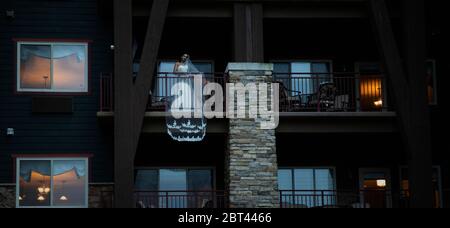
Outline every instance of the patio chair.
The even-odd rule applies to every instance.
[[[288,111],[286,112],[295,111],[300,111],[304,106],[302,102],[302,92],[298,91],[291,90],[286,87],[282,81],[278,81],[276,82],[279,83],[280,94],[279,92],[279,102],[281,111]]]
[[[308,102],[308,106],[311,107],[317,107],[317,111],[323,111],[321,110],[329,111],[333,111],[335,110],[337,89],[334,83],[332,82],[325,82],[320,84],[318,92],[309,96]]]

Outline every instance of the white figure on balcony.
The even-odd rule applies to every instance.
[[[189,54],[184,54],[176,64],[175,63],[174,70],[175,76],[172,82],[168,83],[174,87],[168,90],[175,91],[168,99],[167,108],[166,126],[167,126],[168,133],[174,140],[182,142],[195,142],[202,141],[206,134],[206,120],[203,114],[203,105],[204,101],[203,92],[203,83],[201,83],[199,87],[195,87],[195,81],[199,79],[204,81],[203,74],[191,63]],[[173,110],[173,107],[181,107],[182,112],[189,114],[179,118],[175,118],[173,114],[174,112],[178,112],[180,108]]]

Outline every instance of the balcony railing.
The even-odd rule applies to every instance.
[[[135,191],[135,201],[136,207],[141,208],[224,208],[228,207],[227,196],[224,191]]]
[[[407,196],[405,193],[394,194],[390,191],[384,190],[373,190],[349,191],[311,190],[290,190],[286,191],[280,191],[280,207],[283,208],[390,208],[394,207],[405,208],[409,207]]]
[[[333,73],[306,73],[274,74],[274,82],[280,83],[280,111],[285,112],[370,112],[387,110],[386,94],[384,89],[386,84],[382,74],[376,74],[364,75],[357,73],[341,73],[335,72]]]
[[[280,107],[280,112],[379,112],[389,110],[388,106],[385,80],[381,73],[368,74],[352,73],[336,73],[317,73],[273,74],[273,82],[280,83],[280,91],[279,95]],[[186,80],[192,78],[192,74],[158,73],[154,83],[154,88],[149,96],[148,111],[164,111],[170,96],[171,88],[176,82],[187,81],[193,84],[193,80]],[[114,99],[112,74],[102,74],[100,82],[100,111],[113,111]],[[214,73],[210,74],[203,74],[205,82],[215,82],[223,86],[227,81],[227,76],[222,73]]]

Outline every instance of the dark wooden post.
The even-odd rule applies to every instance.
[[[423,38],[406,38],[407,48],[412,48],[407,53],[407,61],[408,71],[405,71],[397,43],[395,39],[386,4],[384,0],[369,0],[370,11],[382,57],[388,74],[388,81],[393,90],[393,95],[397,105],[396,110],[399,118],[405,145],[409,157],[411,201],[411,207],[431,207],[432,200],[431,197],[431,162],[429,121],[426,104],[426,89],[424,80],[414,81],[420,77],[425,78],[425,60],[423,57],[424,52],[423,47],[412,47],[416,45],[424,45],[421,40]],[[409,23],[404,28],[413,32],[418,31],[423,32],[410,27],[415,25],[410,23],[420,19],[412,19],[417,9],[415,5],[407,15]],[[416,36],[417,34],[412,34],[408,32],[410,36]],[[414,1],[408,1],[407,5]],[[420,36],[424,34],[418,34]]]
[[[156,67],[156,63],[161,39],[164,27],[169,4],[169,0],[154,0],[151,12],[149,19],[143,51],[140,62],[140,69],[135,83],[134,100],[136,109],[135,110],[135,120],[134,127],[135,131],[134,136],[137,143],[141,134],[144,118],[148,102]]]
[[[263,8],[262,4],[258,3],[235,3],[234,6],[234,61],[239,62],[264,62],[264,52],[263,29]]]
[[[149,19],[146,37],[140,64],[140,70],[135,83],[133,83],[132,68],[132,0],[114,0],[115,52],[115,109],[114,114],[115,166],[115,192],[114,197],[115,207],[122,208],[129,208],[134,207],[134,161],[142,128],[145,113],[154,75],[159,46],[164,26],[169,0],[154,0]]]
[[[122,208],[126,208],[133,207],[133,202],[134,158],[133,156],[135,148],[135,143],[132,136],[134,132],[132,124],[133,120],[133,106],[131,101],[133,97],[132,94],[132,10],[132,0],[114,0],[114,27],[115,49],[114,83],[115,85],[114,92],[115,96],[114,141],[114,156],[115,174],[114,172],[115,182],[114,201],[115,207]]]
[[[411,205],[414,207],[432,207],[432,163],[431,140],[430,119],[427,95],[427,85],[425,64],[426,60],[425,15],[425,5],[423,0],[403,0],[404,30],[404,43],[406,70],[410,86],[411,106],[411,125],[414,143],[409,154],[409,179],[411,195]]]

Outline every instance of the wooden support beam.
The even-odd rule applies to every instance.
[[[133,207],[133,195],[134,157],[132,155],[135,148],[135,143],[131,137],[134,133],[131,123],[133,118],[132,94],[132,0],[114,0],[114,28],[115,50],[115,64],[114,68],[115,74],[114,79],[115,89],[115,108],[114,131],[114,168],[115,186],[114,201],[115,207],[122,208],[126,208]]]
[[[416,55],[418,56],[412,57],[413,61],[407,63],[408,67],[408,72],[404,69],[402,60],[395,38],[386,4],[384,0],[369,0],[370,12],[379,46],[381,55],[383,59],[388,75],[388,82],[392,88],[401,127],[405,146],[408,153],[411,174],[410,178],[411,202],[411,206],[416,207],[430,207],[432,195],[428,183],[431,187],[431,169],[431,165],[430,161],[427,157],[432,155],[429,149],[429,118],[420,112],[427,112],[423,102],[427,98],[423,95],[425,92],[425,82],[423,85],[423,92],[419,92],[420,89],[417,83],[423,82],[411,82],[418,77],[426,78],[424,72],[418,68],[425,65],[425,59],[420,63],[419,56],[422,50],[413,50],[407,55]],[[412,45],[416,44],[421,45],[419,39],[413,39],[407,47],[414,49]],[[412,73],[411,70],[418,70],[419,72]],[[413,68],[413,63],[418,65]],[[412,74],[407,78],[407,73]]]
[[[140,71],[134,84],[133,81],[132,68],[132,0],[114,0],[115,48],[115,116],[114,120],[115,142],[115,192],[114,197],[115,207],[122,208],[130,208],[136,206],[133,204],[134,186],[134,161],[141,133],[145,113],[154,75],[159,46],[164,26],[169,0],[154,0],[150,16],[140,67]]]
[[[262,4],[254,3],[249,4],[247,3],[235,3],[234,8],[234,61],[239,62],[264,62],[264,52],[263,29],[263,8]]]
[[[160,43],[166,19],[167,12],[169,4],[169,0],[154,0],[148,24],[146,36],[142,55],[140,61],[140,67],[137,79],[136,79],[134,91],[134,98],[133,100],[135,108],[134,137],[137,145],[142,131],[144,118],[149,98],[149,94],[151,90],[153,82]]]
[[[410,112],[411,118],[410,124],[413,143],[409,156],[408,166],[411,195],[411,206],[418,208],[432,208],[432,163],[431,140],[430,119],[427,95],[427,85],[425,64],[426,60],[426,42],[425,7],[424,0],[403,0],[403,4],[404,46],[404,56],[410,89],[411,108]]]

